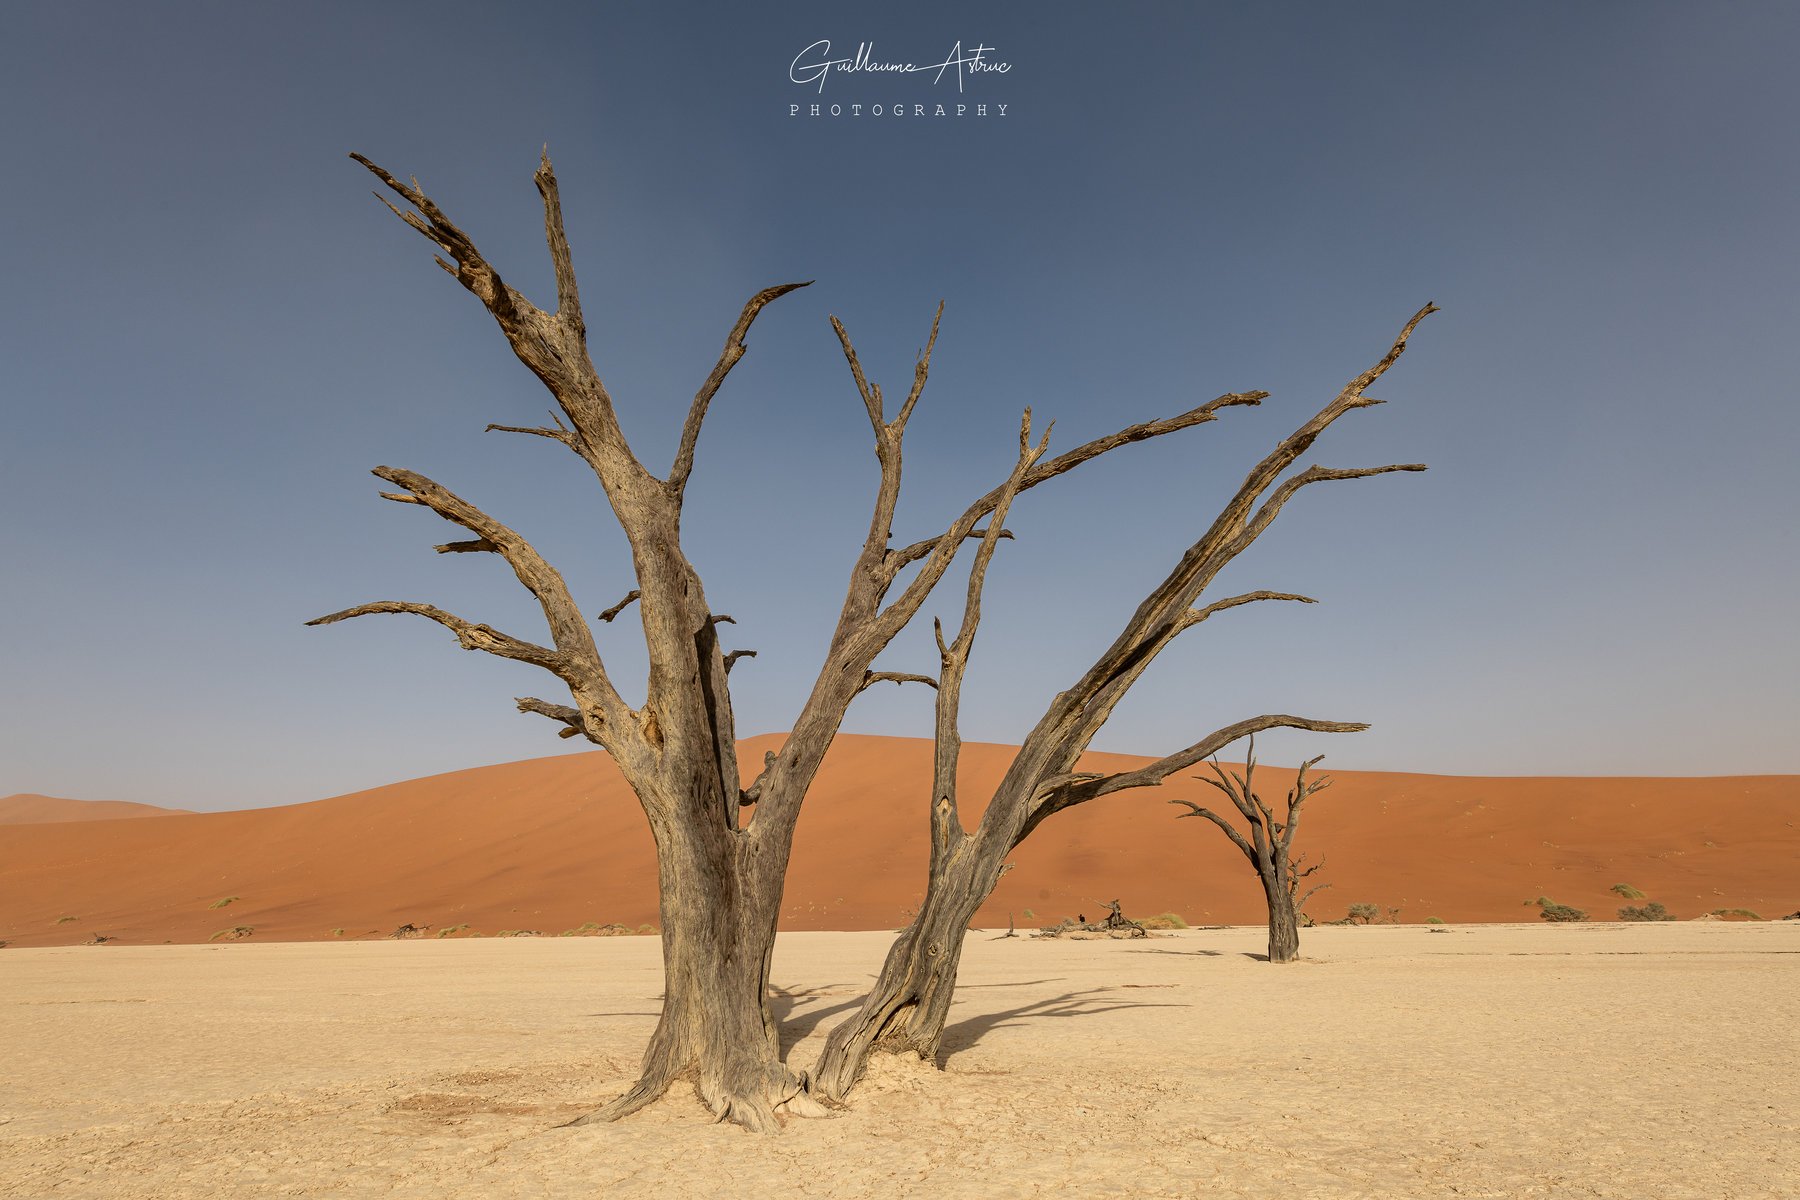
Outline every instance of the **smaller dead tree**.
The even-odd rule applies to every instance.
[[[1291,857],[1291,846],[1301,807],[1308,797],[1330,785],[1328,776],[1309,781],[1306,774],[1323,756],[1306,761],[1299,769],[1294,787],[1288,793],[1284,820],[1277,821],[1271,809],[1254,790],[1253,775],[1256,764],[1252,736],[1243,775],[1225,771],[1216,760],[1208,763],[1218,779],[1194,776],[1224,792],[1249,825],[1250,839],[1246,839],[1233,824],[1213,811],[1187,800],[1170,800],[1191,810],[1179,817],[1200,816],[1211,820],[1232,840],[1257,872],[1266,895],[1268,914],[1268,960],[1272,963],[1290,963],[1298,957],[1300,911],[1309,897],[1330,884],[1318,884],[1299,894],[1302,882],[1324,865],[1324,861],[1303,868],[1304,855]]]

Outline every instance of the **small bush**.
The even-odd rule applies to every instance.
[[[653,925],[647,923],[640,925],[637,931],[638,934],[655,934],[659,931]]]
[[[468,928],[468,923],[462,923],[441,929],[437,937],[441,939],[466,929]]]
[[[241,897],[235,896],[228,896],[217,901],[208,906],[211,909],[219,909],[227,906]]]
[[[1428,924],[1439,925],[1445,924],[1441,918],[1435,916],[1431,916],[1424,919],[1424,923]]]
[[[1736,916],[1751,920],[1762,921],[1760,915],[1746,908],[1723,908],[1713,910],[1712,915],[1723,918]]]
[[[79,918],[72,916],[65,916],[58,919],[54,924],[59,925],[63,923],[73,922]]]
[[[1539,906],[1541,919],[1550,922],[1578,922],[1587,920],[1589,915],[1586,911],[1554,902],[1544,895],[1533,902]]]
[[[1379,906],[1371,903],[1359,903],[1348,906],[1346,921],[1353,924],[1367,924],[1375,920],[1380,914]]]
[[[1191,927],[1180,915],[1173,912],[1165,912],[1160,915],[1142,920],[1139,924],[1148,929],[1185,929]]]
[[[1035,914],[1033,910],[1029,908],[1022,909],[1022,915],[1026,918],[1031,919],[1035,919]]]
[[[1610,890],[1625,899],[1632,900],[1643,899],[1646,894],[1628,884],[1620,883],[1612,886]]]
[[[1676,921],[1676,917],[1668,912],[1660,902],[1652,901],[1642,906],[1626,906],[1618,909],[1618,918],[1622,921],[1653,922]]]
[[[335,928],[330,931],[334,937],[342,937],[344,934],[344,929],[340,927],[341,928]]]
[[[208,941],[227,940],[237,940],[251,936],[254,931],[253,927],[239,925],[228,929],[220,930],[210,937]]]

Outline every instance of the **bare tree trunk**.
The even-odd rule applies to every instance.
[[[1260,536],[1290,498],[1309,483],[1425,469],[1421,463],[1358,469],[1307,468],[1282,480],[1281,475],[1332,423],[1347,412],[1380,403],[1363,391],[1397,361],[1417,324],[1436,307],[1429,304],[1412,317],[1380,362],[1362,373],[1258,464],[1199,541],[1190,547],[1167,578],[1143,601],[1109,649],[1068,689],[1057,694],[1014,758],[973,835],[965,835],[958,820],[954,771],[960,684],[979,618],[984,572],[995,542],[984,538],[971,574],[962,628],[953,644],[937,638],[942,662],[937,695],[937,762],[931,803],[932,862],[925,900],[915,923],[899,935],[864,1006],[830,1033],[808,1087],[819,1095],[839,1101],[855,1086],[873,1052],[901,1048],[936,1058],[960,958],[961,930],[998,883],[1005,856],[1054,813],[1119,790],[1153,785],[1259,730],[1283,726],[1325,732],[1354,732],[1368,726],[1271,714],[1238,723],[1136,771],[1106,776],[1077,772],[1076,763],[1123,696],[1174,637],[1224,610],[1259,600],[1312,601],[1306,597],[1262,590],[1191,608],[1219,571]],[[1271,959],[1279,948],[1290,962],[1297,951],[1296,913],[1280,871],[1271,895]],[[1030,472],[1029,409],[1021,436],[1021,464],[1002,494],[991,529]],[[1277,894],[1283,929],[1277,932]]]
[[[896,937],[876,981],[856,1015],[834,1026],[808,1083],[811,1092],[840,1101],[860,1077],[872,1052],[915,1053],[928,1060],[936,1059],[956,985],[962,950],[969,924],[1005,872],[997,856],[981,852],[975,838],[965,838],[959,852],[944,855],[935,863],[925,897],[913,922]]]
[[[1297,960],[1299,943],[1298,920],[1294,897],[1288,885],[1285,863],[1276,862],[1259,871],[1267,902],[1268,918],[1268,961],[1272,963],[1289,963]]]

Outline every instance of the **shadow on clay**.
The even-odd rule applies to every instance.
[[[945,1027],[937,1063],[942,1069],[952,1055],[974,1046],[981,1038],[994,1029],[1046,1017],[1083,1017],[1139,1008],[1193,1007],[1186,1003],[1154,1003],[1096,999],[1110,988],[1096,988],[1076,992],[972,1017]]]

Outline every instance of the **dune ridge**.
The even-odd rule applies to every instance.
[[[0,939],[17,946],[74,944],[101,935],[128,945],[199,942],[242,926],[258,941],[380,937],[407,923],[460,936],[522,930],[552,935],[589,923],[656,924],[654,849],[640,810],[611,761],[598,751],[475,768],[283,808],[167,815],[155,820],[91,820],[9,825],[0,836]],[[1685,919],[1718,909],[1747,908],[1772,918],[1800,908],[1800,776],[1689,778],[1477,778],[1347,771],[1309,804],[1295,844],[1326,861],[1308,911],[1321,919],[1341,917],[1351,902],[1397,908],[1399,921],[1485,922],[1535,920],[1529,901],[1542,894],[1609,920],[1623,901],[1608,889],[1626,882]],[[1214,805],[1219,793],[1184,774],[1160,787],[1119,794],[1054,817],[1024,845],[976,923],[991,926],[1047,924],[1119,897],[1128,916],[1176,912],[1193,925],[1254,924],[1264,919],[1259,887],[1238,852],[1207,822],[1176,819],[1173,796]],[[841,734],[824,764],[802,817],[781,922],[794,931],[898,928],[922,895],[932,746],[928,740]],[[1013,748],[969,742],[962,754],[963,822],[972,826]],[[1117,772],[1150,761],[1129,755],[1088,754],[1081,769]],[[1271,802],[1285,793],[1293,772],[1262,764],[1257,780]],[[779,733],[745,740],[740,761],[753,765],[784,739]]]
[[[34,793],[18,793],[0,798],[0,825],[57,823],[99,820],[134,819],[187,814],[189,810],[172,809],[125,801],[88,801],[48,796]]]

